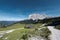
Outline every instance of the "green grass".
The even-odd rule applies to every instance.
[[[41,28],[39,27],[43,24],[40,23],[36,23],[38,24],[32,24],[33,26],[33,28]]]
[[[47,28],[43,28],[39,31],[41,31],[40,34],[42,37],[48,37],[51,33],[51,31],[46,27]]]
[[[55,28],[60,30],[60,25],[56,25],[58,26],[55,26]]]
[[[34,30],[37,26],[37,28],[40,27],[41,24],[33,24],[32,23],[33,27],[32,29],[27,29],[27,28],[19,30],[13,31],[12,33],[6,34],[3,36],[4,37],[0,39],[3,40],[3,38],[9,37],[8,38],[7,40],[15,40],[20,39],[21,40],[21,38],[25,32],[26,33],[29,34],[34,35],[36,31]],[[6,28],[0,28],[0,32],[2,30],[7,30],[14,29],[21,28],[25,26],[24,24],[18,24],[20,23],[16,24],[15,24]],[[27,25],[28,25],[28,24],[27,23]]]
[[[7,40],[17,40],[17,39],[21,40],[24,33],[27,33],[33,29],[20,29],[22,30],[17,30],[11,33],[7,34],[2,37],[2,39],[3,40],[3,38],[9,37],[8,38]]]
[[[16,23],[18,24],[14,24],[5,28],[0,28],[0,31],[2,31],[14,29],[20,28],[24,27],[24,24]]]
[[[17,40],[17,39],[21,40],[23,35],[26,34],[27,34],[29,38],[29,33],[31,37],[32,34],[33,36],[36,35],[44,37],[48,36],[50,33],[50,31],[46,28],[40,30],[43,32],[37,31],[39,30],[29,29],[25,29],[17,30],[5,35],[0,39],[5,40],[6,37],[8,37],[7,40]]]
[[[29,28],[19,29],[21,30],[16,30],[8,34],[6,34],[1,38],[0,39],[1,40],[5,40],[5,38],[8,37],[6,40],[17,40],[17,39],[21,40],[24,34],[27,34],[28,36],[28,37],[32,35],[34,36],[35,35],[41,36],[40,35],[44,36],[48,35],[49,30],[47,28],[43,29],[40,29],[43,31],[41,32],[36,29],[41,27],[39,26],[43,25],[41,24],[37,23],[39,24],[32,24],[33,28],[27,29]],[[24,24],[22,24],[18,23],[13,25],[6,27],[8,28],[0,28],[0,32],[2,30],[8,30],[13,29],[22,28],[26,25]],[[28,24],[27,23],[27,25],[28,25]],[[42,35],[43,34],[45,35]]]
[[[16,24],[11,25],[5,28],[0,28],[0,31],[2,31],[14,29],[21,28],[25,26],[25,24],[16,23]],[[40,27],[41,24],[37,23],[39,24],[32,24],[33,26],[33,28],[37,28]],[[27,23],[27,25],[28,25],[28,24]]]

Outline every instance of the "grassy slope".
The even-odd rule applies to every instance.
[[[33,34],[38,35],[39,33],[41,33],[36,30],[35,29],[35,28],[39,28],[41,26],[39,25],[43,25],[41,24],[37,23],[39,24],[33,24],[32,23],[33,27],[32,29],[27,29],[25,28],[20,30],[16,30],[8,34],[6,34],[1,38],[0,39],[1,40],[5,40],[6,37],[8,38],[6,40],[17,40],[17,39],[21,40],[23,35],[24,35],[24,33],[30,34],[35,35]],[[0,30],[4,30],[2,29],[7,30],[13,29],[20,28],[24,27],[24,24],[16,23],[18,24],[15,24],[9,27],[5,28],[0,28]],[[43,31],[42,35],[44,33]]]
[[[35,28],[40,26],[42,24],[31,24],[33,25],[33,29],[27,29],[25,28],[26,29],[17,30],[11,33],[7,34],[5,34],[3,38],[9,37],[8,38],[7,40],[15,40],[20,39],[22,35],[26,32],[33,34],[34,33],[33,30]],[[16,23],[18,24],[15,24],[6,28],[0,28],[0,32],[2,30],[6,31],[5,30],[15,29],[24,27],[24,24]],[[2,40],[2,39],[1,38],[1,40]]]
[[[18,24],[15,24],[11,25],[6,28],[0,28],[0,31],[2,31],[14,29],[20,28],[24,27],[24,24],[16,23]]]
[[[25,34],[26,29],[22,29],[24,30],[17,30],[13,32],[6,35],[4,35],[4,37],[3,38],[9,37],[8,38],[7,40],[16,40],[21,38],[23,34],[24,32]]]

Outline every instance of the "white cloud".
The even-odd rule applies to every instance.
[[[0,15],[0,21],[18,21],[26,19],[24,18],[20,18],[8,17],[1,17]]]

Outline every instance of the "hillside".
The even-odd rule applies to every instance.
[[[43,23],[47,23],[49,25],[55,26],[60,25],[60,17],[54,17],[50,18],[47,18],[43,20],[42,19]]]
[[[33,24],[40,23],[44,23],[54,25],[60,25],[60,17],[52,17],[50,18],[46,18],[42,20],[39,19],[35,20],[31,19],[27,19],[22,21],[20,21],[20,23],[25,24]]]
[[[0,33],[2,32],[4,34],[2,38],[0,38],[1,40],[6,40],[7,39],[7,40],[16,40],[19,39],[19,40],[26,39],[27,40],[28,37],[30,37],[30,36],[40,35],[43,36],[43,38],[44,38],[49,35],[50,31],[48,30],[48,28],[42,26],[42,24],[38,23],[37,24],[26,24],[26,25],[32,25],[32,28],[25,28],[25,24],[17,23],[10,26],[6,28],[0,28]],[[38,31],[38,28],[41,28],[41,31],[43,31],[42,33],[40,31]],[[48,30],[47,32],[49,32],[47,33],[47,36],[45,32],[45,30]],[[7,30],[11,32],[7,32]],[[40,27],[41,25],[42,27]],[[6,32],[5,34],[4,32]],[[0,34],[1,36],[2,34]],[[43,33],[44,35],[42,35]],[[11,31],[11,30],[13,30]],[[3,30],[4,30],[4,31]],[[2,31],[3,31],[3,32]],[[38,34],[39,33],[39,34]],[[41,34],[40,34],[41,33]],[[24,36],[25,35],[25,36]]]
[[[46,18],[42,20],[39,19],[38,20],[32,20],[32,19],[30,19],[28,20],[27,18],[26,20],[19,21],[12,24],[12,25],[8,25],[7,27],[4,28],[3,27],[0,27],[0,35],[2,35],[2,37],[0,38],[0,40],[21,40],[24,39],[24,40],[28,40],[28,38],[35,37],[35,36],[39,36],[42,37],[44,40],[46,39],[46,40],[49,39],[48,36],[51,34],[50,30],[47,28],[47,26],[46,27],[44,23],[46,23],[47,25],[53,25],[54,24],[54,27],[56,25],[57,26],[57,25],[60,25],[60,17],[48,18],[48,19]],[[55,23],[55,24],[54,23]],[[29,28],[28,27],[29,27]],[[58,27],[59,28],[59,27]]]
[[[15,24],[10,25],[5,28],[1,28],[0,26],[0,31],[1,31],[5,30],[3,31],[8,30],[19,28],[23,28],[24,26],[24,24],[17,23]]]

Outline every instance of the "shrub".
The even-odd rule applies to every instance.
[[[40,36],[45,37],[43,38],[48,38],[48,37],[51,33],[49,29],[47,28],[42,28],[40,31]]]
[[[55,28],[60,30],[60,25],[56,26],[55,27]]]

